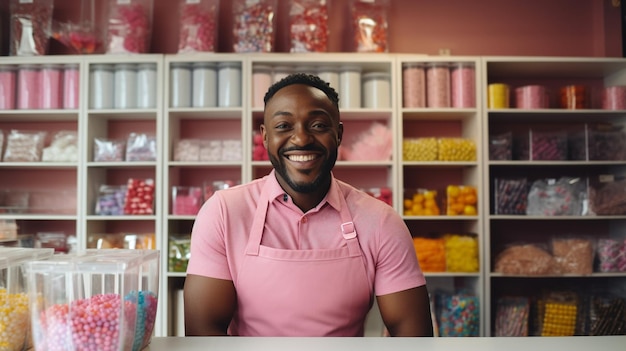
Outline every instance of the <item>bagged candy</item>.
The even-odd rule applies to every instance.
[[[219,0],[185,0],[180,2],[180,29],[178,49],[178,53],[203,52],[215,52],[217,48],[218,22],[219,8]]]
[[[235,0],[232,5],[233,7],[233,20],[234,52],[240,53],[245,52],[270,52],[274,49],[275,33],[275,22],[277,7],[277,0]]]
[[[356,52],[388,52],[388,31],[387,12],[389,4],[388,0],[351,0],[351,15],[354,34],[354,43]]]
[[[291,6],[289,15],[290,35],[291,45],[290,52],[326,52],[328,48],[328,37],[329,33],[328,22],[328,4],[326,0],[291,0]]]
[[[34,56],[45,55],[47,52],[52,22],[53,6],[53,0],[33,0],[29,1],[19,0],[11,0],[10,5],[10,52],[12,56]]]
[[[106,53],[116,54],[127,53],[148,53],[151,39],[152,23],[153,0],[110,0],[108,8],[107,24]]]

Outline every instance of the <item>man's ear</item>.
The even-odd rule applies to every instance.
[[[264,124],[261,124],[260,127],[260,132],[263,140],[263,144],[266,150],[268,149],[267,140],[267,136]]]
[[[340,121],[338,127],[337,142],[338,147],[341,144],[343,132],[343,123],[341,122]]]

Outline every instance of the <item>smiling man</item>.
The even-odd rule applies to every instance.
[[[428,294],[424,277],[419,267],[409,231],[400,216],[388,205],[333,177],[332,172],[343,133],[336,91],[317,76],[295,73],[274,84],[265,95],[264,122],[260,129],[273,169],[269,175],[246,184],[216,192],[204,205],[198,214],[192,232],[191,256],[184,288],[186,335],[299,336],[363,336],[366,316],[376,299],[385,326],[392,336],[433,336]]]

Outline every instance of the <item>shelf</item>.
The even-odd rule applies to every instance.
[[[537,216],[515,215],[489,215],[489,220],[514,221],[591,221],[614,220],[626,220],[626,216],[562,216]]]

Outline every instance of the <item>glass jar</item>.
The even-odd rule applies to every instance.
[[[328,83],[333,89],[338,90],[340,86],[339,71],[338,67],[332,66],[325,66],[319,67],[317,73],[320,78]]]

